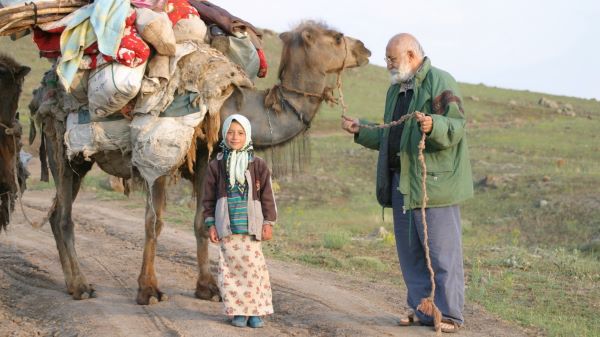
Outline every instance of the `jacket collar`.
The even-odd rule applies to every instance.
[[[415,85],[417,87],[419,87],[425,79],[431,68],[431,63],[429,58],[425,57],[422,63],[422,64],[417,71],[414,77]]]
[[[418,69],[414,76],[409,80],[411,82],[408,84],[404,84],[404,88],[402,83],[396,83],[391,86],[398,88],[398,92],[406,91],[406,90],[420,87],[422,83],[425,79],[431,68],[431,63],[429,58],[425,57],[421,65]]]

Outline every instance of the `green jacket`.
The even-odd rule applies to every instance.
[[[427,137],[424,154],[427,168],[427,181],[428,207],[441,207],[454,205],[473,196],[473,183],[466,136],[466,120],[457,84],[451,75],[444,71],[431,66],[430,60],[425,58],[423,64],[415,76],[414,90],[408,113],[419,111],[431,116],[433,120],[433,129]],[[400,181],[399,190],[404,196],[404,209],[420,208],[422,203],[421,168],[418,159],[418,146],[421,136],[420,128],[415,119],[410,119],[406,122],[400,143]],[[373,129],[361,128],[354,141],[370,149],[379,150],[376,193],[378,201],[383,207],[391,207],[391,176],[388,163],[389,129]],[[398,97],[399,85],[395,84],[388,89],[385,106],[384,123],[390,123]],[[367,121],[361,120],[360,124],[371,124]]]

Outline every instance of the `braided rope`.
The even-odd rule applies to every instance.
[[[426,315],[433,317],[434,325],[437,335],[441,335],[441,326],[442,314],[434,303],[436,286],[435,281],[435,273],[432,266],[430,254],[428,234],[428,226],[426,216],[426,209],[428,198],[426,185],[427,173],[427,169],[424,155],[426,135],[423,131],[418,147],[418,158],[422,171],[422,179],[421,184],[423,196],[422,197],[421,211],[424,235],[424,248],[427,267],[430,275],[431,291],[429,297],[423,298],[417,308],[421,312]],[[415,112],[404,115],[399,119],[389,123],[377,124],[365,124],[359,125],[359,128],[370,129],[385,129],[397,126],[416,116],[420,112]],[[337,85],[340,92],[340,99],[342,103],[342,117],[345,117],[346,108],[343,102],[343,95],[341,91],[341,85]]]
[[[428,226],[426,218],[426,209],[428,198],[426,186],[427,174],[427,169],[424,155],[426,134],[423,131],[418,147],[418,158],[422,171],[422,199],[421,212],[423,225],[424,239],[423,237],[426,262],[428,270],[430,274],[431,292],[429,297],[422,299],[420,304],[417,307],[418,310],[429,316],[433,316],[434,322],[434,326],[438,335],[441,335],[441,313],[434,302],[436,286],[435,281],[435,273],[432,266],[428,238]]]

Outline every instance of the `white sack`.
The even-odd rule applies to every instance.
[[[130,151],[131,147],[130,140],[131,140],[129,124],[130,122],[126,119],[121,119],[112,121],[92,122],[84,124],[78,124],[78,113],[69,113],[67,120],[67,129],[64,136],[65,144],[67,148],[67,155],[70,160],[75,156],[80,153],[87,159],[95,153],[105,151],[117,151],[125,152]]]
[[[89,109],[92,120],[99,118],[108,116],[120,110],[131,100],[136,96],[140,89],[146,66],[146,63],[134,68],[131,68],[116,62],[111,62],[90,72],[88,86],[88,91]]]
[[[190,148],[194,132],[194,128],[200,124],[206,114],[206,109],[199,112],[180,117],[159,117],[148,114],[136,115],[131,123],[132,163],[138,170],[150,187],[158,177],[170,174],[184,163],[185,158]]]

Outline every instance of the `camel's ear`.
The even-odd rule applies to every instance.
[[[289,32],[284,32],[279,35],[279,38],[284,42],[288,42],[291,38],[291,33]]]
[[[314,41],[314,35],[311,30],[306,30],[301,33],[302,37],[303,40],[306,45],[312,45]]]
[[[31,70],[31,68],[26,66],[21,66],[19,70],[16,73],[16,77],[19,78],[24,78]]]

